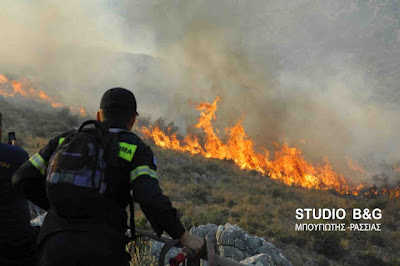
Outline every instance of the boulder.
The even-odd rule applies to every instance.
[[[219,251],[220,255],[226,257],[231,258],[237,261],[241,261],[242,260],[246,257],[244,252],[233,246],[219,246]]]
[[[257,255],[247,258],[246,259],[241,261],[241,263],[248,265],[265,266],[276,265],[271,257],[267,254],[257,254]]]
[[[190,232],[195,235],[208,240],[213,244],[216,254],[227,257],[248,265],[265,265],[288,266],[293,265],[284,256],[280,250],[271,243],[260,237],[254,236],[249,236],[240,226],[228,224],[218,226],[214,224],[201,225],[198,227],[192,227]],[[150,254],[158,260],[160,252],[164,244],[156,241],[151,240],[149,241],[150,249]],[[31,220],[31,226],[41,226],[47,213],[44,213]],[[180,251],[180,249],[174,247],[167,253],[165,263],[168,263],[169,259],[177,255]],[[204,261],[202,265],[207,265]]]
[[[241,261],[252,258],[249,263],[257,265],[264,265],[263,262],[268,260],[269,265],[277,265],[288,266],[293,265],[284,256],[281,251],[271,243],[260,237],[248,235],[240,226],[228,224],[218,226],[211,224],[192,228],[191,232],[201,237],[210,239],[214,245],[218,250],[216,253],[233,259],[237,261]]]
[[[291,265],[291,263],[287,260],[279,249],[275,247],[272,243],[265,241],[264,242],[262,246],[258,248],[258,252],[260,253],[269,255],[272,259],[276,265]]]
[[[219,254],[216,236],[217,234],[217,230],[218,226],[214,224],[208,224],[206,225],[201,225],[198,227],[193,227],[190,229],[190,233],[197,236],[205,239],[210,241],[213,244],[216,254]]]
[[[151,240],[150,241],[150,246],[151,246],[150,250],[150,254],[155,257],[157,261],[158,261],[161,250],[164,245],[164,243],[159,242]],[[167,264],[169,263],[169,259],[176,256],[180,251],[181,249],[174,247],[170,249],[166,255],[165,260],[165,264]]]

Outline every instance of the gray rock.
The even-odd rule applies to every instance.
[[[236,241],[234,240],[239,239],[243,241],[245,238],[246,233],[243,229],[236,225],[230,225],[228,222],[226,225],[222,227],[218,227],[217,236],[217,244],[219,245],[223,245],[234,246]]]
[[[229,232],[224,231],[224,233],[223,231],[218,239],[217,237],[217,244],[220,245],[230,246],[234,246],[234,240],[233,236],[229,234]]]
[[[246,250],[245,246],[243,241],[239,239],[235,239],[237,240],[234,240],[234,246],[238,248],[239,250],[244,251]]]
[[[198,227],[192,227],[190,231],[190,233],[200,237],[203,238],[210,240],[210,241],[215,240],[215,244],[216,242],[216,237],[218,226],[214,224],[209,224],[205,225],[201,225]]]
[[[216,238],[218,243],[218,239],[222,236],[221,235],[224,230],[224,226],[223,225],[219,225],[217,229]]]
[[[164,243],[159,242],[151,240],[151,244],[150,254],[155,257],[157,261],[158,261],[161,250],[164,245]],[[169,263],[169,259],[176,256],[180,251],[181,249],[174,247],[170,249],[166,255],[165,261],[165,265]]]
[[[190,231],[193,234],[202,238],[209,240],[214,246],[216,254],[230,258],[244,263],[250,265],[265,265],[288,266],[292,265],[284,256],[280,250],[271,243],[260,237],[248,235],[240,226],[228,224],[218,226],[214,224],[201,225],[197,227],[192,227]],[[151,250],[151,254],[158,258],[159,254],[163,245],[162,243],[154,242]],[[179,248],[175,248],[167,254],[167,261],[179,252]]]
[[[272,259],[276,266],[277,265],[281,265],[288,266],[292,265],[283,255],[280,250],[275,247],[272,243],[266,242],[265,242],[262,247],[259,248],[259,253],[263,253],[269,255]]]
[[[201,225],[198,227],[193,227],[190,229],[190,233],[210,241],[213,245],[214,246],[214,250],[218,255],[219,253],[219,252],[216,238],[218,226],[214,224],[209,224],[205,225]]]
[[[219,251],[220,255],[226,257],[231,258],[237,261],[243,260],[245,257],[245,253],[237,248],[232,246],[219,246]]]
[[[233,258],[237,260],[242,257],[244,258],[255,255],[259,254],[263,254],[268,255],[275,265],[281,265],[288,266],[292,264],[283,256],[282,252],[271,243],[260,237],[254,236],[249,236],[243,229],[236,225],[226,224],[223,226],[218,226],[216,237],[217,243],[219,247],[220,256],[221,255]]]
[[[270,250],[275,250],[273,251],[277,250],[275,246],[271,243],[269,242],[265,242],[259,249],[259,253],[264,253],[269,251]]]
[[[276,265],[271,257],[267,254],[257,254],[257,255],[247,258],[246,259],[241,261],[241,263],[248,265],[267,266],[274,266]]]
[[[246,234],[244,242],[247,247],[252,248],[257,248],[262,246],[265,241],[265,240],[261,238],[256,236],[254,237],[249,236]]]
[[[259,249],[258,247],[254,248],[248,248],[247,246],[246,250],[249,255],[249,256],[253,256],[257,254],[259,254]]]

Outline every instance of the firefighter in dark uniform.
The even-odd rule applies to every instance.
[[[13,183],[16,189],[34,203],[48,212],[39,235],[38,246],[39,265],[128,265],[129,256],[125,249],[127,241],[125,234],[127,219],[126,209],[131,199],[130,193],[131,189],[134,200],[139,203],[142,210],[158,235],[165,231],[174,239],[179,239],[183,245],[198,252],[203,248],[204,240],[188,233],[184,228],[177,216],[177,211],[172,206],[169,198],[163,194],[158,182],[156,161],[150,148],[140,138],[130,131],[135,123],[137,114],[135,98],[131,91],[122,88],[114,88],[106,91],[101,100],[100,109],[97,114],[97,120],[108,126],[110,131],[118,134],[119,144],[118,167],[108,167],[106,171],[107,189],[103,196],[108,200],[103,208],[103,215],[96,217],[89,216],[78,220],[73,220],[60,216],[53,210],[45,192],[45,175],[47,164],[55,150],[65,139],[69,131],[54,138],[43,148],[29,159],[13,176]],[[85,202],[82,202],[82,210],[86,210],[91,214],[91,206],[85,206]]]
[[[11,184],[11,179],[14,172],[29,158],[27,152],[20,147],[9,144],[0,143],[0,265],[34,265],[35,245],[35,241],[32,229],[30,225],[30,215],[28,201],[13,191]],[[1,141],[2,117],[0,112],[0,139]]]

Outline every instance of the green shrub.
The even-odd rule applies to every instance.
[[[322,233],[318,232],[320,236],[319,237],[318,242],[315,243],[314,249],[319,253],[320,253],[324,254],[327,258],[335,260],[340,260],[340,258],[344,255],[345,251],[345,250],[341,244],[341,232],[324,232]]]

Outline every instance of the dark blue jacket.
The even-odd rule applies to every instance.
[[[30,225],[30,214],[28,202],[23,196],[19,195],[12,190],[11,180],[14,172],[29,158],[27,152],[20,147],[6,144],[0,143],[0,265],[4,265],[12,262],[22,261],[34,251],[35,242],[33,237],[32,228]]]

